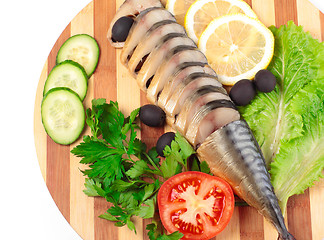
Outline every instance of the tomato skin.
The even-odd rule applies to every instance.
[[[206,240],[215,236],[223,230],[228,224],[233,214],[235,201],[233,192],[229,184],[221,179],[201,172],[191,171],[178,174],[168,179],[161,187],[158,193],[158,205],[161,221],[165,229],[171,233],[177,231],[183,232],[184,236],[182,239],[191,240]]]

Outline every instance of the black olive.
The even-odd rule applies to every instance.
[[[166,116],[165,112],[159,107],[155,105],[150,104],[146,104],[148,105],[145,105],[140,108],[139,115],[140,120],[145,124],[152,127],[159,127],[164,125]]]
[[[129,31],[132,26],[134,22],[134,20],[130,17],[120,17],[115,23],[112,29],[112,40],[115,42],[124,42],[126,39],[129,33]]]
[[[247,79],[242,79],[234,84],[234,85],[231,89],[229,95],[234,103],[238,106],[242,106],[246,105],[255,97],[256,93],[255,87],[252,81]]]
[[[258,90],[262,92],[270,92],[275,88],[276,82],[276,78],[269,70],[263,69],[259,71],[258,71],[254,79],[255,85]]]
[[[175,133],[173,132],[166,132],[168,133],[164,133],[158,140],[156,146],[156,150],[159,155],[160,156],[164,157],[164,155],[163,151],[167,145],[170,146],[171,146],[171,141],[175,139]]]

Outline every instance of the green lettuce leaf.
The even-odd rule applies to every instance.
[[[270,173],[273,186],[283,212],[284,213],[289,196],[302,193],[322,176],[322,171],[324,167],[324,107],[323,103],[324,95],[324,44],[313,38],[309,33],[304,33],[302,26],[297,26],[291,21],[279,28],[269,27],[275,36],[275,49],[273,58],[268,68],[277,78],[277,84],[275,90],[269,93],[258,93],[256,98],[247,106],[239,109],[241,113],[251,128],[263,152]]]
[[[297,26],[291,21],[286,25],[282,25],[280,28],[270,27],[275,37],[275,49],[273,58],[268,68],[277,78],[277,84],[275,90],[269,93],[258,93],[255,99],[247,107],[240,108],[240,112],[251,128],[261,148],[266,161],[267,167],[279,151],[282,140],[287,141],[295,138],[301,136],[303,132],[301,118],[294,115],[289,109],[292,98],[309,83],[314,79],[318,78],[320,73],[319,69],[323,68],[323,60],[324,48],[323,43],[320,43],[309,34],[304,32],[302,26]]]
[[[289,197],[295,194],[299,194],[303,193],[305,189],[312,186],[315,181],[322,177],[322,170],[324,167],[324,77],[308,85],[295,96],[292,101],[290,107],[291,112],[301,117],[303,125],[303,136],[281,143],[280,150],[271,164],[270,172],[272,177],[272,182],[282,210],[286,210],[286,205]]]

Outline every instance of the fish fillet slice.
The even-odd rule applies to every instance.
[[[167,55],[171,49],[181,45],[186,45],[194,47],[196,46],[192,40],[186,37],[186,35],[177,33],[171,33],[167,35],[166,34],[167,41],[163,42],[160,46],[158,46],[150,53],[139,72],[136,78],[138,84],[141,89],[146,92],[147,89],[146,86],[147,81],[153,76],[160,65],[164,62]],[[164,41],[163,37],[160,41]]]
[[[164,36],[170,33],[174,33],[185,34],[185,31],[183,27],[176,23],[171,21],[162,21],[166,23],[162,25],[152,31],[147,32],[143,40],[139,43],[131,57],[128,63],[129,69],[129,70],[134,76],[136,79],[136,69],[138,65],[143,58],[145,56],[152,52],[153,50],[158,44]],[[193,42],[192,42],[191,46],[195,46]]]
[[[200,64],[197,62],[188,62],[177,67],[177,69],[174,74],[170,76],[161,93],[158,99],[158,106],[164,109],[164,107],[176,88],[179,84],[185,80],[190,74],[198,72],[205,73],[217,77],[216,73],[208,66],[210,65],[204,65]]]
[[[175,117],[180,111],[183,106],[186,99],[191,96],[201,87],[209,85],[209,86],[222,87],[222,86],[217,80],[215,76],[210,75],[203,73],[193,73],[186,78],[185,81],[179,84],[174,91],[172,95],[165,106],[165,110],[166,114],[172,117]]]
[[[175,19],[171,13],[162,8],[149,8],[139,14],[129,32],[129,34],[122,49],[120,58],[122,63],[127,66],[128,61],[129,57],[137,46],[138,44],[143,38],[149,29],[159,22],[166,20],[175,21]]]
[[[114,42],[112,39],[112,29],[115,23],[119,18],[127,16],[134,16],[134,17],[143,11],[149,8],[156,7],[161,8],[163,7],[160,1],[158,0],[147,0],[143,1],[133,0],[125,0],[124,2],[119,8],[110,23],[109,30],[108,28],[107,34],[107,38],[109,42],[113,47],[117,48],[121,48],[124,46],[125,42]]]
[[[195,113],[199,111],[199,109],[208,103],[216,100],[220,100],[222,99],[226,100],[230,100],[230,98],[226,93],[224,89],[222,88],[211,86],[205,86],[197,90],[197,92],[185,100],[185,102],[178,115],[176,119],[175,126],[176,129],[183,135],[185,135],[187,131],[188,124],[191,123]]]
[[[166,57],[166,61],[158,68],[147,91],[147,96],[148,100],[152,103],[157,104],[158,94],[161,92],[170,76],[173,75],[177,68],[177,66],[186,62],[190,62],[194,59],[203,63],[207,65],[207,60],[205,57],[197,48],[188,46],[178,46],[170,51],[170,57]]]
[[[200,108],[194,115],[191,122],[189,123],[187,132],[185,136],[188,141],[195,147],[205,141],[205,139],[218,129],[232,122],[240,119],[240,115],[235,106],[231,101],[222,99],[223,100],[216,100],[209,102],[205,105]]]

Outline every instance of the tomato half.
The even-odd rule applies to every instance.
[[[166,230],[171,233],[179,230],[185,236],[181,239],[203,240],[210,239],[222,231],[228,224],[233,214],[235,201],[233,191],[228,183],[221,179],[201,172],[190,171],[178,174],[168,179],[161,187],[158,193],[158,205],[161,221]]]

